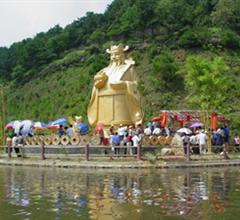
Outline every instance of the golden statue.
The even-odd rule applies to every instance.
[[[94,84],[91,99],[88,108],[88,116],[89,124],[93,126],[98,123],[102,123],[106,126],[117,125],[123,124],[124,125],[129,125],[142,123],[143,117],[143,112],[140,105],[140,97],[137,88],[137,83],[136,74],[133,67],[135,63],[131,58],[127,59],[125,53],[129,49],[128,45],[124,48],[122,44],[115,46],[111,46],[106,52],[110,54],[111,58],[110,64],[105,68],[101,70],[95,75],[94,80]]]

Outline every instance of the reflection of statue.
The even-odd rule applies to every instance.
[[[125,125],[141,123],[143,118],[143,113],[140,106],[140,98],[137,90],[137,86],[136,75],[133,69],[135,62],[131,59],[126,59],[124,52],[128,50],[128,47],[123,48],[121,44],[117,46],[112,46],[110,50],[108,48],[107,53],[111,54],[111,61],[108,67],[101,70],[95,75],[94,80],[94,85],[90,102],[88,108],[88,118],[90,125],[95,125],[100,122],[107,126],[114,125],[125,124]]]

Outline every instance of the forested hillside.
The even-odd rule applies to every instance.
[[[60,117],[74,114],[86,116],[87,107],[91,91],[94,74],[108,63],[109,58],[105,51],[110,45],[119,43],[128,44],[131,48],[130,52],[136,62],[136,68],[140,79],[139,90],[143,97],[143,105],[147,119],[154,115],[158,115],[161,109],[202,109],[217,110],[226,114],[230,117],[234,126],[240,126],[240,87],[240,0],[115,0],[106,10],[104,14],[87,13],[85,17],[77,19],[63,29],[57,25],[45,33],[39,33],[34,37],[13,44],[8,48],[0,48],[0,81],[4,88],[7,107],[7,120],[18,119],[29,119],[47,121]]]

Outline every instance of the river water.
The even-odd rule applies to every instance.
[[[202,169],[148,170],[111,170],[107,169],[103,170],[85,169],[43,168],[15,167],[9,167],[0,167],[0,220],[27,220],[31,219],[36,220],[48,220],[99,219],[103,220],[120,219],[138,220],[139,219],[149,220],[156,219],[167,219],[171,220],[182,219],[201,220],[199,219],[210,220],[214,219],[229,220],[240,219],[240,169],[237,167],[212,169],[200,168]]]

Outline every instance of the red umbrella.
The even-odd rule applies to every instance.
[[[58,125],[49,125],[46,127],[50,130],[58,130],[60,126]]]
[[[94,130],[96,134],[97,133],[102,130],[104,129],[104,124],[102,123],[98,123],[95,128]]]
[[[5,129],[13,129],[14,121],[10,121],[5,127]]]

